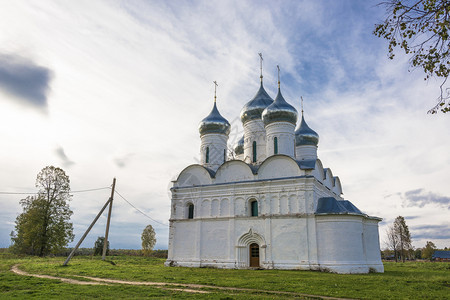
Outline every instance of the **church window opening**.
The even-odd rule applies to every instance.
[[[276,136],[274,139],[274,154],[278,154],[278,140]]]
[[[226,149],[224,149],[223,154],[223,162],[227,161],[226,160]]]
[[[206,157],[205,162],[208,163],[209,163],[209,147],[207,147],[206,150]]]
[[[257,159],[256,141],[253,141],[253,150],[252,148],[253,152],[253,160],[251,160],[255,163]]]
[[[258,216],[258,202],[256,200],[252,200],[250,203],[250,211],[251,209],[250,214],[252,216]]]
[[[194,206],[193,204],[189,204],[188,207],[188,219],[193,219],[194,215]]]

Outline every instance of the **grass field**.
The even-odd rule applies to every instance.
[[[73,299],[97,297],[110,298],[136,298],[155,297],[159,298],[232,299],[256,299],[309,298],[299,295],[304,294],[322,296],[365,299],[450,299],[450,263],[409,262],[405,263],[385,263],[385,274],[344,275],[307,271],[255,270],[228,270],[204,268],[176,268],[163,266],[164,259],[139,257],[119,256],[107,258],[116,265],[101,260],[97,257],[74,257],[68,266],[62,267],[64,258],[50,258],[20,257],[7,254],[0,254],[0,298],[18,297],[23,298],[60,298]],[[80,280],[88,280],[77,276],[86,276],[134,281],[144,281],[186,284],[201,284],[220,287],[229,287],[253,289],[259,291],[218,290],[211,288],[201,288],[206,294],[192,293],[165,287],[161,288],[150,286],[117,284],[99,285],[78,285],[62,282],[58,280],[38,278],[14,274],[10,270],[14,264],[19,264],[20,269],[31,274],[43,274]],[[263,291],[274,291],[298,293],[298,295],[267,293]]]

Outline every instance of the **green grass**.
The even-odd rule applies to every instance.
[[[409,262],[405,263],[385,263],[385,274],[344,275],[307,271],[265,270],[232,270],[201,268],[163,267],[164,259],[139,257],[119,256],[108,258],[114,261],[115,265],[102,261],[97,257],[74,257],[67,267],[61,266],[65,258],[48,258],[22,257],[0,254],[0,298],[20,297],[59,298],[88,298],[92,297],[115,298],[143,298],[147,297],[168,298],[209,298],[225,299],[229,296],[233,299],[287,298],[291,296],[248,292],[209,290],[211,294],[193,294],[185,292],[161,289],[149,286],[133,286],[117,284],[105,286],[83,286],[68,284],[55,280],[34,278],[16,275],[9,271],[12,265],[19,263],[22,270],[35,274],[42,274],[72,278],[77,275],[136,281],[149,281],[175,283],[187,283],[246,288],[274,291],[282,291],[325,296],[365,299],[450,299],[450,263]]]

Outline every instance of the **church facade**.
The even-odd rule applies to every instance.
[[[215,97],[212,112],[201,121],[199,129],[201,141],[201,163],[187,166],[173,182],[167,266],[234,268],[297,269],[321,270],[339,273],[384,272],[381,260],[378,229],[379,218],[366,215],[350,202],[342,198],[342,188],[339,178],[334,176],[329,168],[324,168],[317,156],[319,135],[306,124],[303,113],[296,131],[298,112],[282,96],[279,81],[277,98],[272,99],[264,89],[261,74],[261,85],[255,96],[243,108],[240,115],[245,134],[234,147],[234,159],[228,159],[227,143],[231,125],[218,111]]]

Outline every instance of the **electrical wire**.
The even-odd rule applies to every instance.
[[[0,194],[7,195],[34,195],[38,193],[36,192],[1,192],[0,190]],[[80,190],[65,192],[68,193],[76,193],[89,192],[94,191],[107,189],[111,189],[111,187],[101,187],[103,188],[99,188]]]
[[[168,224],[163,223],[156,220],[152,218],[146,214],[136,207],[131,203],[123,196],[116,190],[115,191],[116,195],[117,194],[126,202],[136,210],[146,217],[155,222],[159,224],[164,226],[168,226]]]

